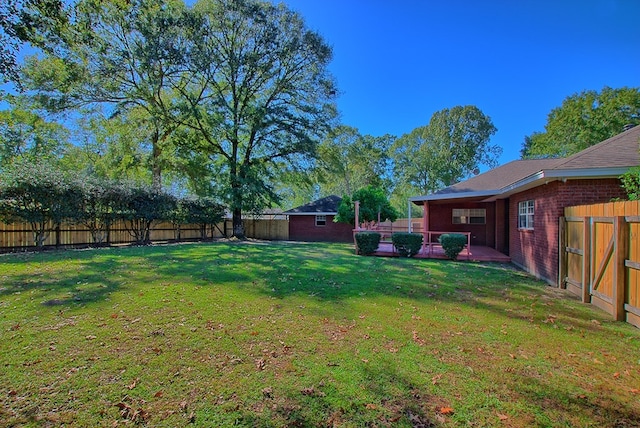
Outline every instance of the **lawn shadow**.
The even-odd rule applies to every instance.
[[[539,407],[540,411],[544,412],[550,420],[548,422],[558,426],[578,426],[580,422],[576,415],[586,415],[588,420],[597,421],[597,426],[606,427],[640,427],[640,411],[638,407],[634,408],[627,404],[612,398],[602,391],[571,391],[567,388],[561,389],[561,383],[547,382],[535,377],[528,377],[525,382],[520,382],[518,391],[512,391],[515,397],[522,396],[526,402]]]
[[[114,254],[109,255],[104,252],[81,250],[50,252],[43,254],[33,253],[0,258],[0,269],[6,272],[10,264],[25,263],[29,265],[21,268],[24,272],[3,276],[3,280],[0,286],[0,297],[18,294],[26,294],[44,306],[51,307],[66,306],[76,304],[92,304],[103,300],[111,293],[123,289],[126,285],[125,277],[116,275],[121,266],[119,257]]]

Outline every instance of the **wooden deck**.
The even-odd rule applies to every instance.
[[[511,261],[510,257],[490,247],[478,246],[472,246],[469,252],[466,247],[458,256],[458,260],[464,260],[490,262],[498,262],[507,263]],[[441,246],[437,244],[432,244],[430,248],[426,247],[426,253],[423,248],[414,258],[430,258],[447,259]],[[381,242],[374,256],[391,257],[397,257],[398,254],[392,244],[387,242]]]

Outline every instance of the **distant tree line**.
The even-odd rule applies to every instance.
[[[95,246],[105,244],[111,225],[117,221],[123,221],[126,229],[138,245],[150,244],[150,232],[155,222],[170,221],[176,230],[176,239],[180,240],[180,226],[187,224],[200,225],[201,239],[207,239],[206,231],[224,219],[225,207],[206,197],[176,197],[152,186],[131,181],[119,181],[98,178],[94,176],[74,176],[48,164],[35,161],[15,162],[4,170],[0,182],[0,222],[25,222],[30,225],[33,235],[34,245],[41,248],[52,230],[64,223],[84,225],[90,233]]]

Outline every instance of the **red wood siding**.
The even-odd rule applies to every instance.
[[[471,232],[471,245],[487,246],[491,247],[495,246],[495,203],[473,203],[467,202],[439,204],[431,202],[429,205],[429,224],[428,229],[432,231],[463,232]],[[473,209],[475,208],[486,209],[486,224],[453,224],[452,219],[452,209]]]
[[[568,206],[607,202],[615,198],[626,198],[625,192],[621,189],[619,179],[588,180],[570,180],[565,183],[557,181],[511,196],[509,200],[509,254],[513,262],[537,277],[546,281],[551,284],[557,284],[558,268],[558,245],[559,219],[563,214],[564,208]],[[518,230],[518,203],[528,200],[535,200],[534,230]]]
[[[326,226],[315,226],[316,215],[291,215],[289,218],[289,239],[296,241],[305,241],[316,242],[320,241],[331,242],[353,242],[353,227],[345,223],[333,223],[334,215],[326,215]]]

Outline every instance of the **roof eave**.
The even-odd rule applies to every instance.
[[[490,202],[499,199],[503,199],[510,196],[553,181],[573,179],[616,178],[628,171],[630,167],[612,167],[608,168],[592,168],[570,169],[553,169],[543,170],[503,188],[494,196],[486,199],[484,202]]]
[[[470,198],[487,197],[482,202],[489,202],[505,198],[513,194],[521,192],[543,184],[547,184],[552,181],[572,179],[615,178],[617,178],[627,172],[631,166],[626,167],[590,168],[570,169],[544,169],[500,189],[471,192],[465,192],[427,195],[409,198],[409,201],[417,205],[430,201],[438,201],[450,199],[466,199]]]
[[[499,192],[498,190],[484,190],[486,191],[464,192],[460,192],[441,194],[435,194],[419,196],[409,198],[409,201],[414,203],[418,206],[420,202],[436,201],[440,200],[453,199],[462,199],[483,197],[492,196]]]
[[[337,215],[337,212],[294,212],[296,213],[290,212],[284,212],[281,214],[290,215],[316,215]]]

